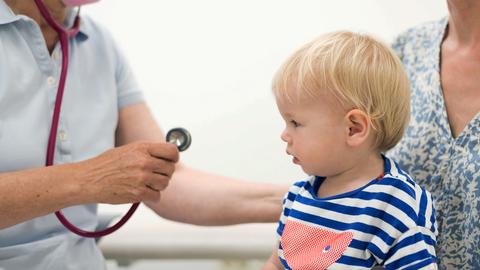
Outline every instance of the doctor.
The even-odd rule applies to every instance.
[[[287,187],[251,183],[214,175],[189,168],[177,162],[179,157],[176,147],[163,141],[164,136],[145,104],[142,94],[125,59],[106,30],[87,17],[81,17],[78,33],[69,38],[69,68],[54,147],[54,166],[45,167],[46,154],[61,69],[62,56],[57,34],[43,18],[33,0],[0,0],[0,269],[101,269],[105,267],[104,259],[93,239],[80,237],[65,229],[52,213],[60,208],[71,222],[85,230],[94,230],[97,224],[96,203],[120,204],[142,201],[163,217],[182,222],[205,225],[218,225],[251,222],[274,222],[281,212],[281,199]],[[92,1],[44,0],[44,4],[56,21],[69,28],[73,25],[77,10],[68,7]]]

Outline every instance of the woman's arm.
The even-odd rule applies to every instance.
[[[178,151],[174,145],[163,143],[138,142],[108,150],[95,158],[75,163],[10,172],[0,173],[0,229],[8,227],[27,220],[54,212],[65,207],[82,204],[101,203],[116,204],[143,201],[158,201],[161,190],[165,189],[175,168],[175,164],[178,160]]]
[[[289,186],[254,183],[217,175],[193,169],[181,164],[177,164],[177,168],[167,189],[162,192],[160,201],[144,201],[148,206],[161,216],[172,220],[203,225],[221,225],[252,222],[272,222],[277,221],[281,211],[281,201]],[[139,140],[156,141],[164,141],[164,136],[145,104],[130,105],[120,111],[119,122],[117,133],[117,142],[121,145]]]
[[[51,213],[59,209],[76,204],[90,203],[92,199],[90,195],[88,189],[82,189],[77,178],[77,169],[75,164],[65,164],[67,165],[54,166],[0,174],[0,229],[5,228],[30,219]]]
[[[178,160],[178,151],[172,144],[139,142],[109,150],[94,158],[76,163],[67,164],[0,174],[0,229],[37,217],[48,214],[65,207],[81,204],[102,203],[117,204],[150,200],[154,201],[160,199],[160,192],[167,186]]]

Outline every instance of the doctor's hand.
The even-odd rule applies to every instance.
[[[175,164],[179,158],[179,153],[175,145],[168,143],[158,143],[136,142],[109,150],[97,157],[78,163],[81,168],[79,171],[79,179],[85,186],[94,203],[103,203],[116,204],[145,201],[157,201],[160,197],[160,192],[166,188],[175,169]]]

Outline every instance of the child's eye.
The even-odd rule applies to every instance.
[[[300,125],[300,124],[294,120],[291,120],[290,123],[295,127],[301,126]]]

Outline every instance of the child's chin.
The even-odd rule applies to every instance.
[[[304,173],[308,175],[315,175],[312,171],[307,169],[308,168],[304,168],[304,167],[300,165]]]

